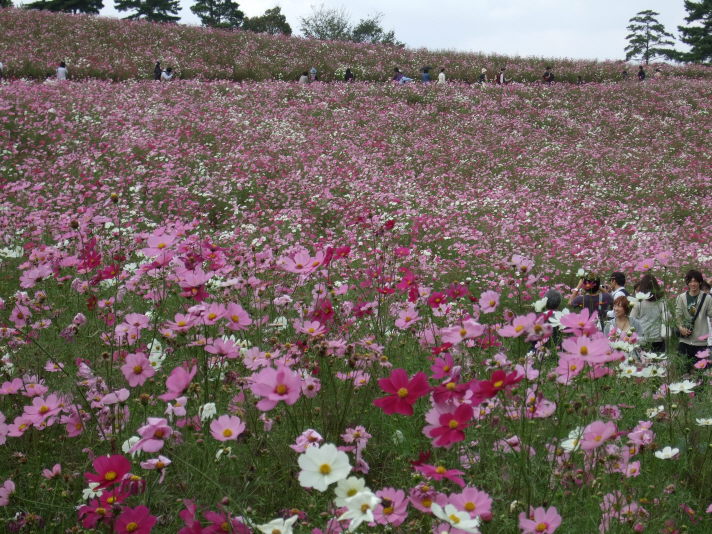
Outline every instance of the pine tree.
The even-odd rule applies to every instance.
[[[684,6],[688,14],[685,20],[688,24],[697,23],[700,25],[678,26],[681,41],[690,46],[690,52],[675,52],[670,56],[674,59],[686,62],[691,62],[708,63],[712,61],[712,0],[703,0],[699,1],[685,0]]]
[[[230,0],[197,0],[197,2],[190,8],[192,12],[198,16],[204,26],[222,28],[238,28],[242,25],[244,18],[244,13],[239,8],[239,4]]]
[[[11,7],[13,6],[13,4],[12,0],[0,0],[0,8]]]
[[[625,37],[629,43],[625,48],[626,54],[626,60],[636,57],[640,57],[647,65],[655,56],[666,56],[670,47],[674,45],[671,34],[665,31],[664,25],[657,20],[658,13],[651,10],[646,10],[638,13],[630,19],[627,29],[631,33]]]
[[[242,29],[260,33],[291,35],[292,30],[285,17],[281,12],[281,8],[277,6],[271,9],[267,9],[262,16],[254,17],[246,17],[243,23]]]
[[[100,10],[104,7],[103,0],[40,0],[23,6],[28,9],[36,9],[70,13],[79,13],[98,14]]]
[[[118,11],[129,11],[133,10],[136,12],[125,18],[129,19],[143,19],[154,22],[176,22],[181,18],[175,15],[179,14],[180,8],[179,0],[116,0],[115,6]]]

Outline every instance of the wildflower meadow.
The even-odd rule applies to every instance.
[[[690,374],[677,354],[673,332],[662,354],[642,348],[635,333],[613,342],[598,329],[599,318],[585,311],[547,310],[543,296],[553,288],[567,296],[583,270],[605,275],[623,270],[632,283],[648,272],[658,278],[669,299],[684,290],[684,272],[692,267],[712,276],[710,170],[712,87],[708,80],[680,77],[646,82],[493,86],[254,82],[180,80],[169,83],[134,81],[2,82],[0,92],[0,530],[14,532],[335,534],[342,532],[445,533],[703,533],[712,531],[712,408],[707,351]]]

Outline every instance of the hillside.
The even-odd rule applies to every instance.
[[[315,65],[319,70],[323,81],[332,81],[337,68],[351,67],[360,80],[383,81],[389,78],[397,65],[406,75],[415,76],[423,66],[444,67],[450,79],[473,83],[484,66],[491,76],[502,66],[506,66],[510,77],[517,81],[538,80],[546,64],[552,64],[558,80],[574,82],[579,74],[586,81],[610,81],[619,79],[624,63],[544,58],[525,58],[442,51],[414,50],[375,45],[309,40],[297,37],[273,36],[249,32],[216,30],[182,25],[163,25],[81,15],[72,15],[10,8],[0,10],[0,59],[5,65],[5,76],[41,79],[52,75],[58,62],[65,60],[74,79],[93,78],[120,80],[150,78],[155,60],[161,60],[165,66],[172,66],[181,78],[222,79],[239,81],[275,79],[294,80],[303,71]],[[666,74],[694,78],[712,78],[712,68],[698,65],[680,66],[664,66]]]

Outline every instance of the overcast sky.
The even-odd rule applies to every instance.
[[[677,37],[677,26],[684,24],[685,11],[682,0],[408,0],[361,0],[357,3],[332,0],[237,0],[246,16],[257,16],[276,5],[280,6],[295,34],[299,33],[299,19],[311,13],[313,6],[344,7],[354,21],[379,12],[383,14],[382,24],[385,30],[394,30],[397,38],[411,48],[446,49],[527,56],[562,57],[589,59],[624,59],[626,27],[630,18],[642,10],[651,9],[659,13],[659,19],[668,31]],[[194,0],[182,0],[182,23],[199,25],[199,20],[189,9]],[[113,0],[103,0],[112,6],[103,10],[102,14],[108,16],[126,16],[113,10]]]

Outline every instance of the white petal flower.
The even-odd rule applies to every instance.
[[[671,394],[686,393],[691,393],[693,388],[698,385],[697,383],[689,380],[683,380],[685,381],[673,383],[669,385],[669,390]]]
[[[671,459],[679,454],[679,448],[672,448],[669,446],[667,446],[662,449],[658,451],[655,451],[654,455],[660,459]]]
[[[570,452],[577,451],[580,447],[580,443],[583,433],[583,427],[577,427],[569,433],[568,438],[562,441],[560,445],[565,451]]]
[[[697,425],[702,426],[712,426],[712,418],[696,418],[696,421]]]
[[[287,519],[277,518],[268,523],[255,526],[259,531],[266,534],[293,534],[293,530],[292,526],[299,517],[295,515]]]
[[[659,406],[646,410],[646,413],[647,417],[652,419],[662,412],[664,411],[664,405],[659,405]]]
[[[100,497],[103,493],[103,490],[97,488],[101,484],[97,482],[93,482],[88,484],[88,488],[84,489],[82,495],[83,500],[88,500]]]
[[[373,510],[382,500],[370,491],[366,491],[349,498],[345,499],[345,506],[349,509],[338,518],[339,521],[350,519],[351,522],[348,528],[350,532],[356,530],[362,522],[374,522]]]
[[[438,518],[447,522],[455,528],[459,530],[473,534],[478,534],[480,533],[479,529],[480,521],[479,517],[472,519],[468,512],[458,510],[454,505],[448,503],[443,509],[438,503],[432,503],[431,508],[432,513]]]
[[[365,480],[357,477],[352,476],[338,481],[337,485],[334,491],[336,496],[334,503],[339,507],[346,506],[346,499],[353,497],[360,493],[372,491],[365,485]]]
[[[538,313],[541,313],[546,307],[547,301],[548,303],[548,298],[546,297],[542,297],[544,298],[538,300],[534,302],[533,306],[534,310]]]
[[[210,402],[203,405],[198,408],[198,413],[201,421],[205,421],[215,416],[217,412],[216,408],[215,403]]]
[[[302,470],[299,474],[299,481],[301,486],[316,489],[322,492],[326,490],[329,485],[347,477],[352,468],[349,462],[348,456],[343,451],[339,451],[335,445],[327,443],[319,447],[315,446],[308,447],[304,453],[299,456],[298,463]]]

